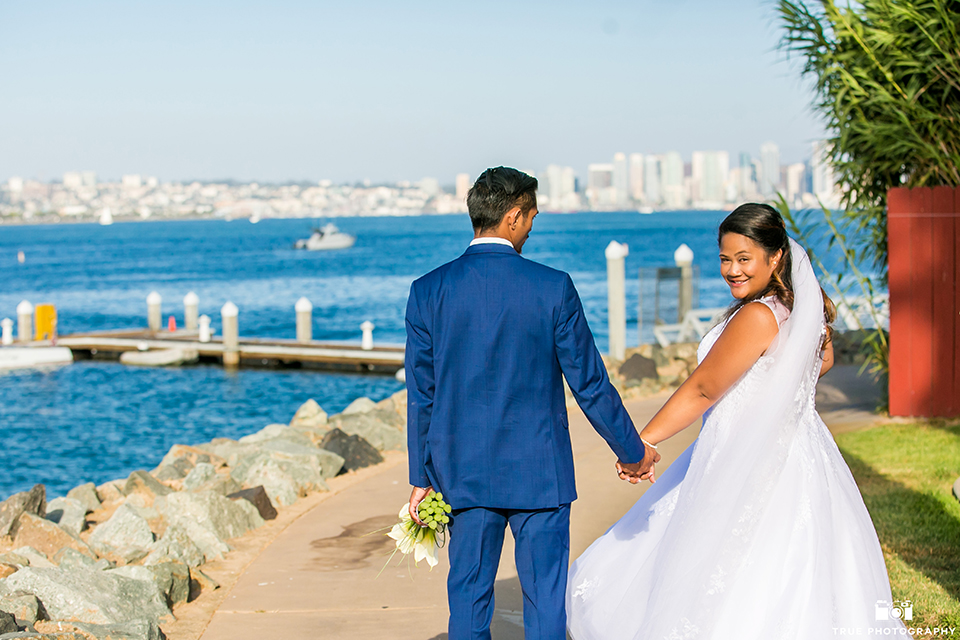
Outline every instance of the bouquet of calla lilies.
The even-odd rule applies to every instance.
[[[396,541],[396,548],[387,561],[386,566],[398,551],[406,557],[412,552],[417,566],[421,560],[425,560],[431,569],[438,564],[438,552],[446,543],[446,527],[450,520],[451,506],[443,501],[443,494],[431,491],[421,502],[418,507],[418,514],[423,524],[422,526],[413,519],[409,512],[409,505],[405,503],[399,513],[400,522],[394,525],[387,535]]]

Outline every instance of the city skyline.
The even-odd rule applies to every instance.
[[[775,48],[779,36],[770,6],[761,0],[651,2],[487,4],[481,12],[474,7],[436,4],[401,7],[375,1],[346,6],[287,1],[266,7],[242,3],[173,3],[162,7],[56,3],[47,8],[8,4],[0,8],[0,53],[7,63],[4,101],[0,107],[0,175],[48,181],[70,170],[90,170],[114,179],[132,171],[164,181],[211,180],[394,182],[464,170],[475,176],[488,166],[542,167],[555,162],[585,174],[586,163],[626,148],[675,150],[685,156],[702,147],[736,152],[778,139],[784,161],[802,160],[810,143],[825,136],[808,106],[812,94]]]

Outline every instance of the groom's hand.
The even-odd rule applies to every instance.
[[[655,464],[660,461],[661,457],[655,450],[650,447],[645,445],[645,454],[643,459],[637,463],[624,463],[619,460],[616,464],[616,468],[620,479],[629,481],[632,484],[636,484],[644,480],[650,480],[651,484],[655,482]]]
[[[413,487],[409,502],[409,512],[413,520],[421,526],[425,526],[418,515],[418,507],[420,503],[433,489],[432,486],[427,488]]]

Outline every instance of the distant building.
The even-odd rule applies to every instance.
[[[786,200],[790,206],[802,206],[802,198],[804,191],[806,166],[802,163],[796,163],[789,165],[786,169],[786,178],[785,182],[786,192]]]
[[[653,207],[659,206],[662,200],[661,187],[661,164],[659,156],[647,155],[644,159],[644,200],[647,205]]]
[[[472,186],[471,176],[466,173],[460,173],[456,175],[455,184],[455,193],[457,201],[465,202],[469,190]]]
[[[97,176],[96,172],[92,171],[84,171],[80,173],[83,186],[88,187],[95,187],[97,184]]]
[[[81,174],[78,172],[65,172],[62,179],[63,187],[71,189],[76,189],[83,186],[83,182]]]
[[[697,151],[692,153],[692,183],[694,191],[691,196],[695,204],[706,207],[714,207],[719,208],[726,200],[726,186],[729,170],[729,153],[725,151]]]
[[[23,191],[24,185],[24,180],[20,177],[10,177],[7,182],[8,186],[8,190],[12,193],[18,194]]]
[[[812,155],[810,163],[813,195],[825,206],[832,208],[839,207],[841,194],[830,162],[830,148],[828,142],[823,140],[812,143]]]
[[[767,142],[761,145],[761,157],[762,173],[760,177],[760,194],[766,197],[772,197],[781,189],[780,181],[781,173],[780,154],[779,147],[773,142]]]
[[[631,153],[629,157],[629,184],[630,196],[634,201],[639,202],[643,200],[644,196],[644,156],[639,153]]]
[[[756,173],[753,160],[751,156],[748,152],[740,152],[739,157],[738,187],[737,200],[741,202],[755,200],[758,192],[756,178]]]
[[[440,194],[441,190],[439,182],[436,178],[430,177],[424,177],[418,184],[419,188],[429,197],[434,197]]]
[[[141,188],[142,184],[142,179],[141,175],[137,174],[130,174],[122,176],[121,181],[122,187],[125,189],[137,189]]]
[[[580,199],[576,192],[576,178],[573,168],[556,165],[548,165],[540,185],[539,192],[544,204],[540,207],[553,211],[575,211],[580,209]]]
[[[630,201],[629,184],[629,174],[626,154],[619,152],[614,154],[613,163],[612,185],[615,195],[615,204],[619,207],[627,207]]]
[[[588,165],[587,191],[586,195],[592,207],[608,207],[613,205],[616,199],[613,184],[613,178],[614,168],[612,164],[606,163],[597,163]]]
[[[661,179],[662,199],[665,207],[673,209],[683,208],[687,204],[684,189],[684,161],[678,152],[668,152],[663,158],[661,165]]]

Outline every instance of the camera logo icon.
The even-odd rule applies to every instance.
[[[881,600],[877,602],[875,609],[875,618],[877,621],[884,620],[898,619],[903,620],[913,620],[913,606],[911,600],[896,601],[889,603],[886,601]]]

